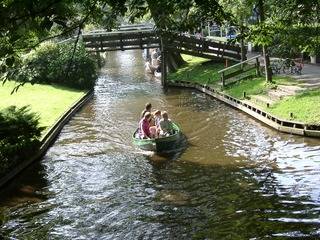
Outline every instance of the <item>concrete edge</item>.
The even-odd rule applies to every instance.
[[[169,82],[168,86],[175,87],[179,87],[192,88],[211,96],[231,106],[244,112],[252,117],[277,130],[281,132],[303,136],[314,137],[320,138],[320,130],[312,130],[313,126],[304,123],[280,119],[274,116],[260,108],[249,104],[236,98],[220,92],[214,89],[209,86],[195,83],[180,81],[178,82]]]
[[[0,179],[0,188],[4,187],[5,185],[20,173],[26,168],[34,162],[44,156],[49,147],[53,144],[56,138],[66,123],[85,105],[88,101],[92,99],[94,94],[93,90],[90,90],[82,97],[75,102],[55,123],[49,130],[44,137],[43,136],[40,143],[40,147],[37,153],[29,159],[23,162],[17,166],[6,175]]]

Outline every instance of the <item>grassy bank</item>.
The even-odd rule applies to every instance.
[[[309,124],[313,124],[320,125],[320,88],[315,90],[305,91],[299,94],[292,96],[288,96],[283,99],[277,101],[268,108],[267,109],[266,104],[259,105],[266,111],[280,118],[284,119],[297,121]],[[267,91],[277,87],[277,85],[295,85],[296,83],[292,78],[286,77],[273,77],[273,84],[266,84],[265,79],[261,77],[259,78],[251,79],[239,82],[239,83],[232,85],[225,89],[225,92],[230,95],[239,99],[243,99],[243,92],[246,92],[246,96],[250,99],[250,96],[257,95],[267,97]],[[293,114],[293,117],[290,117],[291,113]]]
[[[0,97],[1,95],[0,109],[7,107],[11,105],[15,105],[19,107],[27,105],[30,105],[33,112],[39,113],[40,117],[40,124],[47,129],[52,126],[55,122],[71,105],[85,94],[85,91],[72,89],[70,88],[54,85],[49,85],[37,84],[33,85],[29,84],[25,84],[24,86],[19,88],[18,92],[13,93],[12,95],[10,94],[16,83],[12,81],[8,81],[4,85],[0,85]]]
[[[320,125],[320,89],[315,90],[306,91],[300,94],[294,96],[288,97],[285,99],[277,102],[267,110],[271,113],[282,118],[288,119],[291,113],[293,113],[293,120],[304,122],[309,124],[313,124]]]
[[[168,75],[168,80],[171,81],[182,81],[180,80],[195,82],[203,84],[214,84],[220,80],[220,74],[216,73],[220,70],[224,68],[224,63],[215,63],[211,62],[206,59],[198,57],[194,57],[187,55],[182,55],[183,58],[187,63],[175,72]]]
[[[286,77],[273,77],[273,82],[271,83],[266,84],[265,77],[258,77],[256,78],[240,81],[231,85],[227,86],[224,91],[225,92],[230,95],[239,99],[243,99],[243,92],[247,92],[246,93],[247,96],[254,95],[264,95],[266,94],[268,90],[273,89],[277,87],[277,85],[292,85],[296,84],[292,78]]]
[[[264,110],[282,119],[291,120],[312,124],[320,125],[320,89],[306,91],[297,95],[285,97],[284,99],[279,100],[267,108],[265,103],[260,105]],[[223,63],[216,63],[208,62],[208,60],[201,58],[183,55],[183,57],[187,64],[180,68],[177,72],[169,74],[168,79],[171,81],[184,81],[195,82],[205,84],[211,84],[215,87],[221,88],[217,84],[220,80],[220,76],[217,72],[225,67]],[[278,85],[296,85],[297,83],[295,80],[289,77],[279,76],[273,76],[273,83],[266,84],[264,77],[259,77],[238,82],[230,85],[224,89],[224,92],[239,99],[243,99],[243,92],[246,92],[246,96],[250,99],[250,96],[255,95],[266,96],[269,90],[277,88]],[[289,116],[293,112],[293,118]]]

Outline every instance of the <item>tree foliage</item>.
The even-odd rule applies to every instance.
[[[7,108],[0,111],[0,166],[1,164],[0,172],[0,176],[4,174],[11,168],[15,166],[26,158],[35,153],[35,151],[39,146],[39,138],[41,135],[41,131],[45,128],[39,127],[39,117],[36,113],[31,113],[29,107],[27,106],[20,108],[16,108],[15,105]]]
[[[45,42],[40,45],[29,53],[23,56],[19,63],[16,63],[16,67],[10,70],[9,74],[9,78],[19,82],[22,84],[29,82],[32,84],[36,83],[55,84],[63,85],[80,89],[91,89],[94,85],[97,76],[96,71],[97,67],[96,60],[87,52],[82,44],[78,44],[73,55],[73,42],[68,42],[59,44],[52,42]]]

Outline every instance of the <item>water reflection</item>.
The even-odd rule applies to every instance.
[[[224,239],[288,239],[292,238],[315,239],[320,236],[320,218],[319,180],[320,144],[319,140],[280,134],[264,126],[245,115],[199,92],[182,89],[169,89],[165,93],[160,86],[160,81],[144,76],[141,52],[129,52],[108,53],[106,64],[96,85],[94,100],[83,108],[62,131],[57,141],[40,163],[33,166],[21,176],[22,190],[20,199],[29,195],[31,191],[37,200],[28,199],[17,201],[17,188],[13,187],[1,193],[1,209],[2,233],[8,237],[22,239]],[[156,108],[167,110],[172,118],[180,125],[187,140],[187,148],[165,155],[157,155],[139,150],[131,142],[131,134],[135,130],[140,113],[145,103],[151,101]]]

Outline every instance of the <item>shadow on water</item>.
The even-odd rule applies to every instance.
[[[48,194],[45,190],[47,183],[45,176],[45,170],[43,165],[39,162],[35,162],[21,173],[4,188],[0,190],[0,206],[11,206],[27,204],[40,202],[46,200]]]
[[[185,134],[181,133],[179,140],[175,145],[175,148],[173,149],[168,150],[160,152],[144,152],[144,154],[151,162],[160,164],[161,163],[165,163],[169,161],[173,161],[179,159],[188,147],[189,143],[188,144],[187,138]]]

